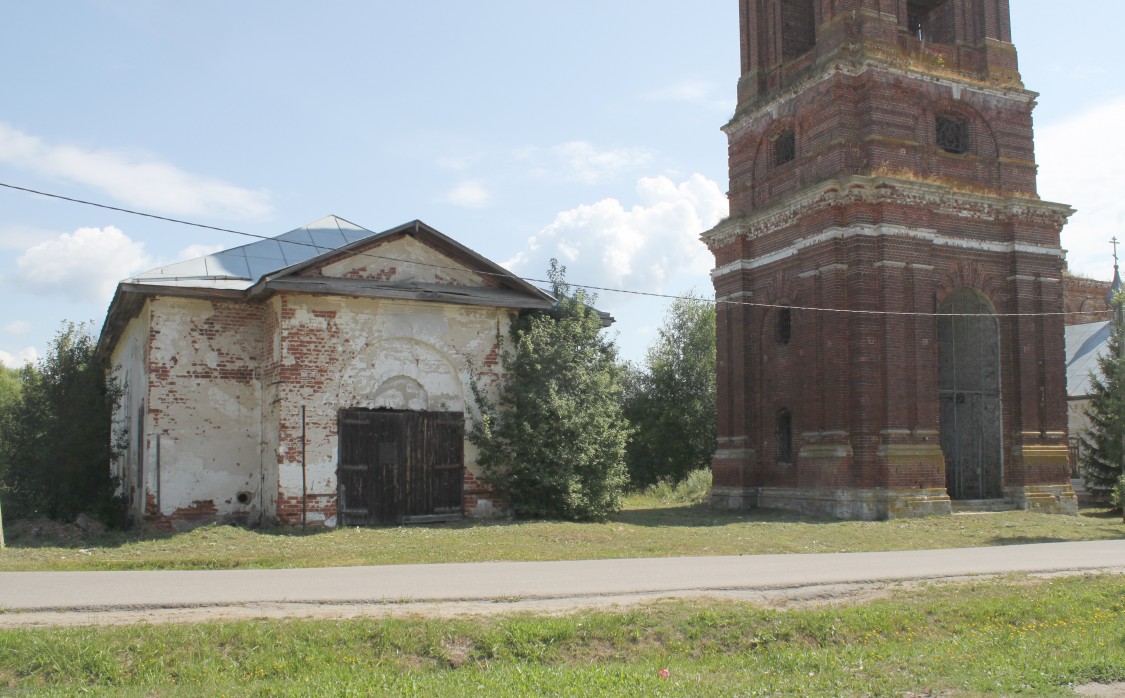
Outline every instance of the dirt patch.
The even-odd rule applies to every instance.
[[[5,526],[5,537],[8,544],[18,543],[25,546],[42,546],[46,545],[64,547],[71,547],[83,541],[87,534],[81,527],[76,524],[63,523],[43,518],[38,519],[25,519],[17,520]]]
[[[1074,689],[1077,694],[1081,696],[1089,696],[1095,698],[1125,698],[1125,682],[1120,683],[1106,684],[1089,684],[1081,686],[1076,686]]]

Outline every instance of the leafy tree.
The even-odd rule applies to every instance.
[[[617,363],[615,343],[602,336],[601,316],[589,305],[595,301],[579,290],[573,294],[565,281],[565,269],[552,260],[548,274],[557,303],[552,309],[523,314],[512,328],[511,346],[502,356],[505,375],[494,401],[487,396],[475,378],[471,385],[479,415],[467,437],[480,450],[479,458],[486,480],[507,496],[516,515],[526,517],[558,517],[578,520],[600,518],[619,510],[627,478],[624,454],[630,430],[621,410],[622,371]]]
[[[20,373],[18,369],[13,369],[0,365],[0,409],[4,408],[8,405],[19,400],[21,393]]]
[[[122,393],[108,378],[104,364],[96,357],[96,343],[87,324],[66,323],[56,336],[46,356],[36,365],[27,365],[20,372],[23,398],[0,408],[0,421],[4,428],[0,436],[0,463],[4,464],[5,513],[7,517],[45,516],[59,520],[71,520],[83,511],[110,523],[120,523],[123,510],[121,499],[115,496],[117,482],[110,474],[110,463],[116,453],[111,437],[111,416]]]
[[[1091,373],[1090,379],[1092,394],[1086,411],[1090,422],[1089,428],[1080,434],[1082,446],[1081,469],[1086,488],[1095,496],[1101,499],[1108,499],[1122,474],[1123,440],[1125,433],[1125,364],[1121,357],[1122,344],[1125,339],[1125,328],[1114,320],[1105,353],[1098,357],[1098,370]]]
[[[7,480],[8,462],[3,443],[6,439],[5,435],[11,433],[11,415],[15,414],[21,399],[21,387],[18,370],[8,368],[0,365],[0,503],[8,499],[9,495],[5,490],[4,484]],[[4,541],[2,529],[0,529],[0,548],[4,547]],[[3,519],[2,511],[0,511],[0,525]]]
[[[630,367],[625,412],[636,431],[627,455],[631,479],[635,486],[645,486],[663,480],[681,481],[692,471],[709,468],[716,446],[716,314],[713,302],[690,295],[671,304],[656,338],[648,350],[644,368]]]

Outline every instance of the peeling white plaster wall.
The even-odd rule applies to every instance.
[[[286,294],[277,337],[273,342],[276,357],[295,380],[280,380],[277,391],[279,447],[278,481],[281,497],[301,497],[302,489],[300,454],[300,406],[305,406],[305,487],[309,496],[335,495],[338,453],[337,420],[340,410],[358,408],[443,410],[466,412],[470,362],[480,368],[496,347],[498,336],[508,335],[509,310],[400,300],[332,297],[295,294]],[[466,469],[479,476],[474,449],[466,448]]]
[[[130,512],[139,516],[144,514],[147,493],[155,493],[155,479],[148,447],[148,418],[145,400],[147,396],[147,379],[145,351],[149,329],[149,306],[147,302],[139,314],[128,322],[110,357],[111,377],[124,390],[113,417],[113,439],[121,438],[125,443],[125,449],[110,467],[113,475],[119,478],[120,491],[129,496],[128,504]],[[145,410],[142,423],[138,424],[138,410]]]
[[[297,524],[303,511],[310,523],[334,524],[338,452],[337,423],[339,411],[356,408],[463,412],[471,420],[470,365],[482,372],[482,386],[495,390],[498,344],[507,338],[514,312],[509,309],[393,299],[360,298],[281,292],[259,302],[215,301],[163,296],[150,298],[143,313],[128,325],[112,357],[128,375],[147,376],[147,382],[130,379],[130,409],[146,404],[143,494],[156,496],[157,466],[156,443],[159,436],[159,515],[172,521],[230,519],[246,523],[284,521]],[[397,261],[352,256],[313,273],[359,278],[482,286],[487,280],[409,237],[378,246],[378,252]],[[472,476],[480,476],[475,449],[465,443],[465,467]],[[471,502],[475,514],[491,513],[491,503],[487,499]],[[248,502],[238,502],[239,493],[246,493]]]
[[[152,437],[160,434],[160,516],[191,519],[194,515],[228,517],[256,523],[260,512],[262,480],[261,436],[262,393],[260,384],[261,330],[259,309],[249,304],[167,297],[159,297],[151,302],[148,403]],[[245,493],[249,501],[239,502],[239,493]]]

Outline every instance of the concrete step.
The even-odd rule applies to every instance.
[[[952,503],[952,512],[955,514],[968,514],[991,513],[1018,510],[1017,506],[1007,499],[984,499],[980,500],[954,500]]]

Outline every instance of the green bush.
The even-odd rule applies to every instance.
[[[1125,328],[1114,321],[1106,346],[1106,352],[1097,358],[1098,370],[1090,372],[1091,397],[1086,411],[1090,426],[1079,435],[1082,443],[1081,471],[1087,490],[1101,502],[1111,498],[1122,475],[1123,439],[1125,435],[1125,362],[1122,358],[1122,349],[1125,342]]]
[[[579,292],[571,293],[563,278],[565,271],[553,259],[549,274],[557,304],[549,310],[526,313],[512,327],[511,347],[502,354],[504,377],[495,402],[486,395],[475,376],[470,383],[479,415],[468,432],[468,440],[480,450],[478,458],[486,481],[506,496],[516,516],[577,519],[599,519],[619,510],[628,479],[624,451],[631,431],[621,409],[622,369],[617,365],[615,344],[602,336],[601,316],[591,307],[592,299]]]
[[[689,295],[670,304],[657,337],[649,348],[643,367],[628,364],[624,410],[635,431],[627,451],[627,462],[634,487],[641,487],[664,480],[681,481],[693,470],[709,468],[716,448],[717,401],[716,396],[716,313],[714,301]]]
[[[5,514],[9,519],[44,516],[57,521],[71,521],[82,512],[115,526],[124,524],[124,499],[117,494],[118,485],[109,468],[119,446],[112,437],[111,416],[121,396],[121,389],[108,379],[105,363],[96,355],[96,341],[89,325],[66,323],[52,342],[46,356],[35,365],[27,364],[20,372],[20,395],[0,406],[0,489],[4,495]]]
[[[709,501],[712,485],[712,472],[708,467],[690,471],[684,479],[677,483],[667,478],[647,487],[643,492],[647,496],[665,502],[693,504],[699,504]]]

